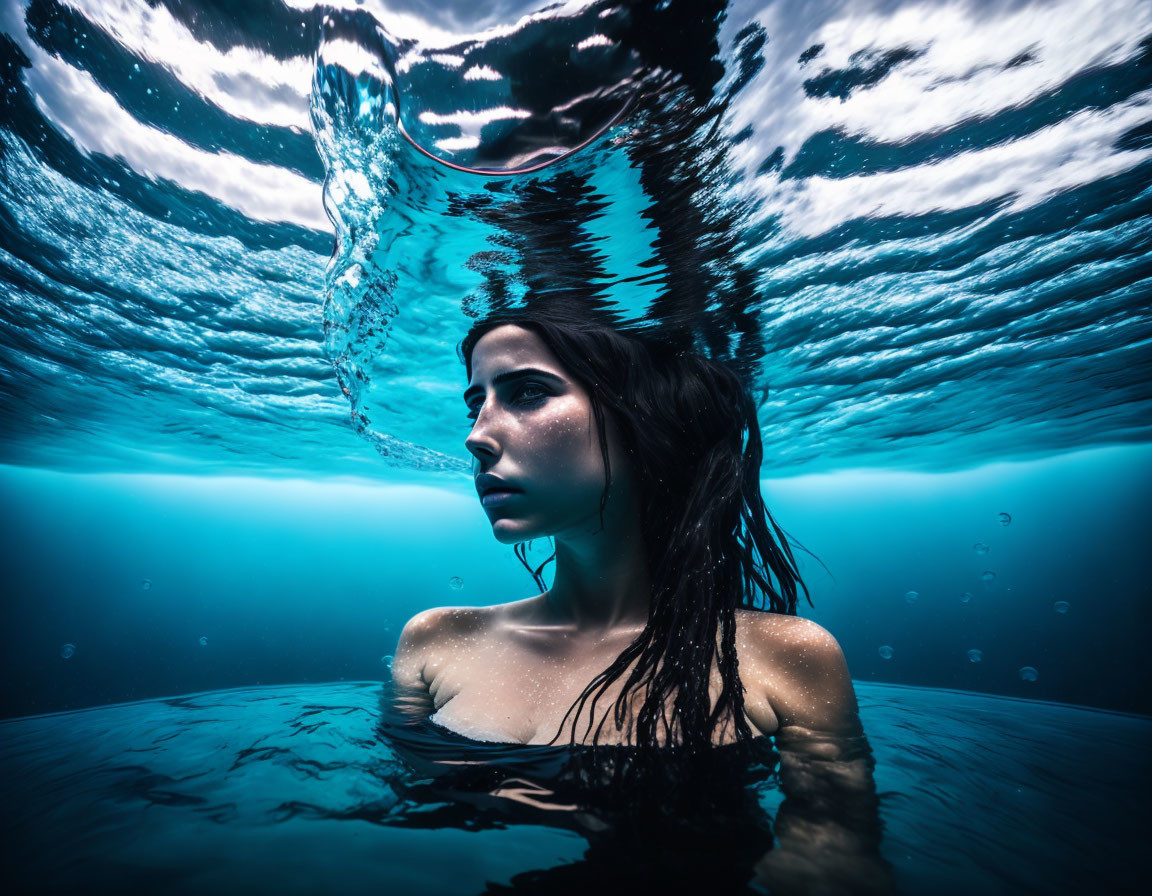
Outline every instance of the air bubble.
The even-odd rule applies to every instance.
[[[960,594],[960,599],[962,603],[969,603],[972,598],[972,593],[967,591]]]
[[[919,598],[918,592],[910,590],[904,596],[905,601],[910,604],[913,604],[917,602]]]
[[[1054,603],[1053,607],[1056,613],[1061,614],[1067,614],[1070,610],[1071,606],[1069,602],[1061,600]]]
[[[997,517],[998,522],[1003,526],[1007,526],[1011,524],[1012,518],[1009,513],[1004,512],[1000,512]]]
[[[983,658],[983,654],[981,650],[977,649],[972,649],[967,652],[967,657],[970,662],[975,663],[981,662]]]
[[[986,583],[992,583],[996,578],[996,574],[994,571],[986,570],[982,575],[982,580]]]
[[[141,589],[146,591],[150,589],[152,585],[151,579],[143,579],[141,583]]]
[[[892,647],[888,645],[884,645],[878,648],[878,652],[882,659],[888,660],[892,658],[894,654],[894,651]]]
[[[1018,673],[1021,679],[1028,682],[1035,682],[1038,678],[1038,672],[1036,668],[1029,666],[1025,666],[1020,669]]]
[[[75,654],[75,645],[68,643],[67,644],[62,645],[60,652],[63,659],[69,659]]]
[[[990,550],[988,545],[983,543],[978,542],[972,547],[977,555],[986,555]]]
[[[454,590],[460,590],[464,587],[464,582],[462,578],[458,576],[453,576],[449,581],[450,587]]]
[[[386,655],[381,658],[382,665],[383,663],[390,673],[392,670],[392,666],[394,657],[391,655]]]
[[[200,646],[207,646],[208,640],[206,636],[201,636],[199,639]]]

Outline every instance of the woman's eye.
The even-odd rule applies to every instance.
[[[529,383],[522,386],[515,392],[513,399],[515,403],[529,406],[538,403],[549,395],[548,391],[541,385],[534,383]],[[480,404],[469,409],[466,415],[467,419],[475,421],[479,417]]]
[[[534,403],[547,396],[548,393],[540,386],[534,383],[529,383],[519,390],[517,394],[517,399],[526,403]]]

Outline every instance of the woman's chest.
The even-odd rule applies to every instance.
[[[493,640],[458,653],[437,672],[431,687],[436,710],[431,720],[472,739],[524,744],[569,743],[575,726],[576,742],[589,742],[599,726],[599,744],[628,743],[628,730],[644,702],[644,684],[630,692],[625,703],[625,724],[618,729],[614,715],[617,703],[634,665],[626,666],[623,673],[601,690],[603,679],[597,680],[617,659],[625,644],[602,646],[526,645]],[[772,713],[768,706],[758,707],[754,685],[745,680],[745,715],[755,734],[765,733],[762,720]],[[722,693],[724,681],[714,661],[707,682],[710,706],[714,706]],[[731,718],[714,732],[714,741],[720,745],[737,739]],[[741,665],[741,678],[757,678],[756,671]],[[589,685],[593,685],[582,707],[579,703]]]

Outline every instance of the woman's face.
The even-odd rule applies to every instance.
[[[472,375],[464,397],[474,422],[465,445],[478,462],[474,467],[477,489],[498,541],[508,544],[540,537],[591,533],[599,530],[599,503],[605,480],[604,466],[589,394],[565,369],[535,332],[513,325],[502,325],[488,332],[475,345],[472,357]],[[623,486],[626,469],[610,422],[607,431],[613,481],[609,502]],[[493,486],[501,490],[487,494]]]

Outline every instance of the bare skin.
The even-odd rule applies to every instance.
[[[526,744],[552,743],[565,715],[587,685],[641,632],[647,619],[649,586],[643,556],[643,534],[632,473],[609,419],[607,434],[612,481],[601,525],[599,504],[605,472],[589,395],[533,332],[507,324],[485,334],[475,346],[466,400],[475,422],[465,444],[475,459],[479,491],[492,484],[487,474],[518,491],[482,501],[496,540],[508,544],[551,536],[557,546],[554,586],[539,596],[490,607],[429,609],[412,618],[403,630],[392,667],[397,707],[415,717],[426,718],[473,739]],[[775,893],[886,893],[891,889],[887,867],[879,857],[875,791],[869,764],[858,756],[863,737],[854,690],[840,646],[824,628],[798,617],[741,610],[737,612],[737,648],[740,679],[745,688],[745,716],[754,734],[774,735],[781,759],[781,779],[786,798],[775,819],[778,844],[757,865],[757,878]],[[577,721],[577,743],[588,743],[603,718],[599,744],[628,743],[629,730],[616,728],[610,713],[623,684],[623,676]],[[732,719],[715,731],[712,742],[720,746],[736,739]],[[714,701],[720,690],[720,676],[714,666],[710,682]],[[569,743],[571,716],[556,743]]]
[[[618,626],[608,632],[589,633],[548,619],[547,594],[517,602],[488,608],[439,608],[423,612],[407,624],[392,668],[398,697],[413,715],[433,717],[434,722],[475,739],[512,743],[543,744],[553,740],[564,716],[587,684],[639,634],[643,626]],[[798,617],[737,610],[737,647],[741,680],[746,685],[745,714],[754,734],[787,736],[787,728],[849,735],[860,733],[854,694],[840,648],[824,629]],[[616,680],[596,707],[597,724],[619,694],[623,681]],[[601,731],[601,744],[622,743],[624,733],[607,723]],[[718,745],[736,741],[731,724],[718,727],[713,742]],[[714,698],[721,688],[718,670],[713,668],[712,687]],[[589,717],[586,711],[576,731],[584,733]],[[559,742],[568,743],[568,724]]]

